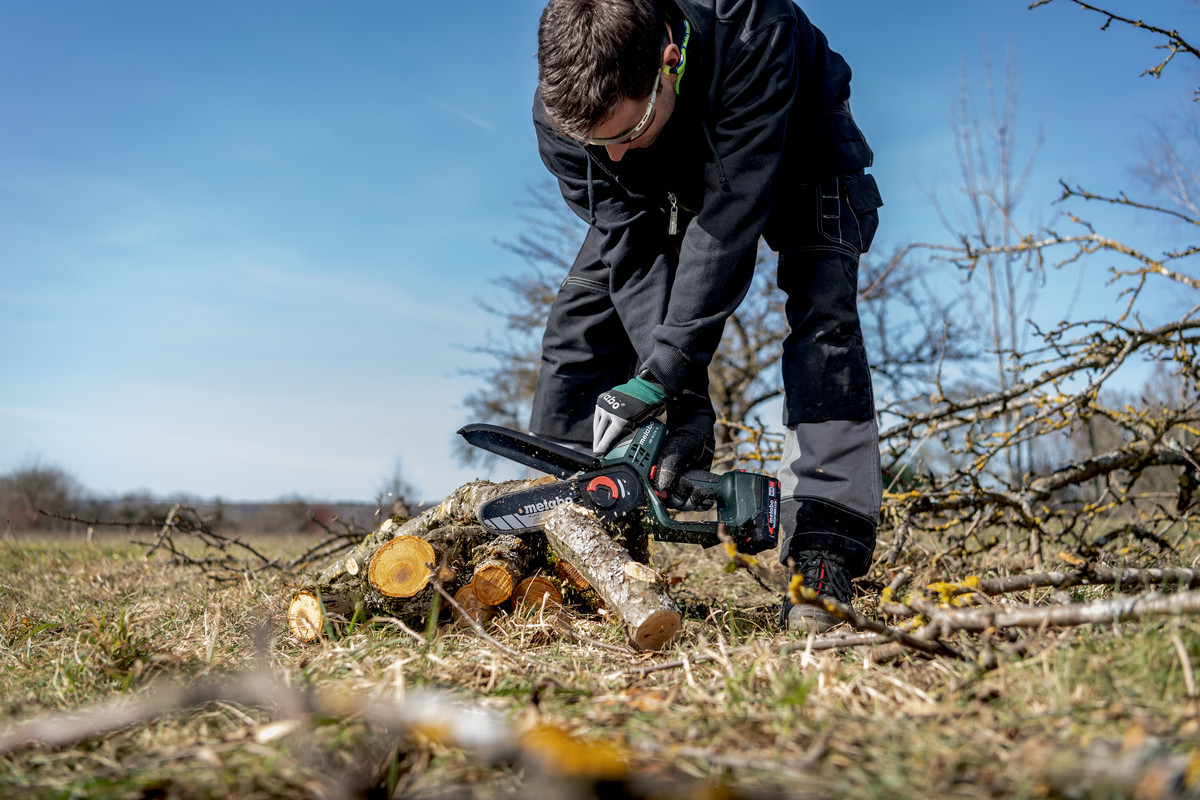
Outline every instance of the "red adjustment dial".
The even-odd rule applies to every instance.
[[[609,508],[621,497],[619,485],[611,478],[606,476],[599,476],[592,479],[587,485],[586,489],[592,501],[602,508]]]

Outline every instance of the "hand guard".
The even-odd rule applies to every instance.
[[[669,431],[654,470],[653,479],[654,488],[666,501],[668,507],[685,510],[705,510],[712,506],[715,500],[710,487],[696,485],[686,477],[685,473],[695,470],[707,470],[711,465],[714,453],[714,441],[711,435],[691,426],[683,426]]]
[[[661,413],[670,399],[663,388],[650,380],[647,372],[602,394],[598,397],[593,420],[593,453],[598,456],[606,455],[619,440],[630,433],[635,426]]]

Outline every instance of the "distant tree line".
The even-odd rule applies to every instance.
[[[195,509],[213,530],[273,533],[318,533],[346,525],[370,528],[380,510],[378,503],[318,503],[296,496],[261,503],[227,502],[218,499],[208,501],[185,495],[155,498],[148,492],[130,492],[117,497],[99,497],[89,493],[74,476],[57,466],[34,464],[0,475],[0,531],[80,532],[97,523],[110,526],[160,524],[174,505],[181,504]],[[392,514],[391,498],[383,513]]]

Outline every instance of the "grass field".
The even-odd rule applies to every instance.
[[[776,597],[741,572],[728,573],[721,552],[662,545],[653,554],[687,616],[683,638],[666,653],[632,654],[616,624],[602,616],[574,614],[571,633],[541,616],[503,615],[488,627],[489,639],[448,625],[410,632],[390,623],[358,624],[331,639],[301,645],[288,631],[283,614],[294,587],[278,573],[218,583],[112,534],[94,540],[8,533],[0,543],[0,729],[41,720],[63,736],[62,743],[19,745],[0,756],[0,797],[576,797],[635,795],[650,797],[1200,797],[1200,721],[1195,668],[1200,662],[1200,619],[1189,617],[1112,624],[957,636],[989,657],[957,660],[909,655],[879,663],[866,648],[805,652],[804,641],[776,629]],[[969,562],[931,562],[939,547],[914,544],[907,556],[917,583],[1023,571],[1023,554],[994,551]],[[1190,542],[1171,555],[1128,548],[1110,561],[1133,566],[1190,566],[1200,549]],[[1025,591],[1014,600],[1034,605],[1112,596],[1109,588]],[[890,576],[879,566],[861,585],[856,610],[874,617],[878,590]],[[256,544],[285,553],[300,553],[312,540],[261,535]],[[420,698],[438,710],[421,722],[388,720]],[[89,725],[108,726],[140,702],[141,716],[115,729],[85,736]]]

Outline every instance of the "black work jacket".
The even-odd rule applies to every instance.
[[[795,216],[800,187],[830,176],[856,173],[871,165],[872,153],[849,112],[851,69],[792,0],[666,0],[660,3],[680,44],[685,18],[691,29],[675,109],[658,139],[649,148],[628,150],[619,162],[612,161],[603,147],[587,146],[556,133],[536,95],[533,114],[541,156],[573,210],[603,235],[602,258],[610,270],[610,294],[619,314],[626,299],[637,297],[639,281],[674,273],[666,317],[654,329],[651,344],[635,342],[647,368],[675,395],[685,388],[705,385],[707,366],[719,344],[725,322],[745,296],[753,276],[758,239],[765,234],[768,245],[779,251],[798,244],[793,237],[804,226]],[[677,232],[670,233],[672,207],[677,208]]]

